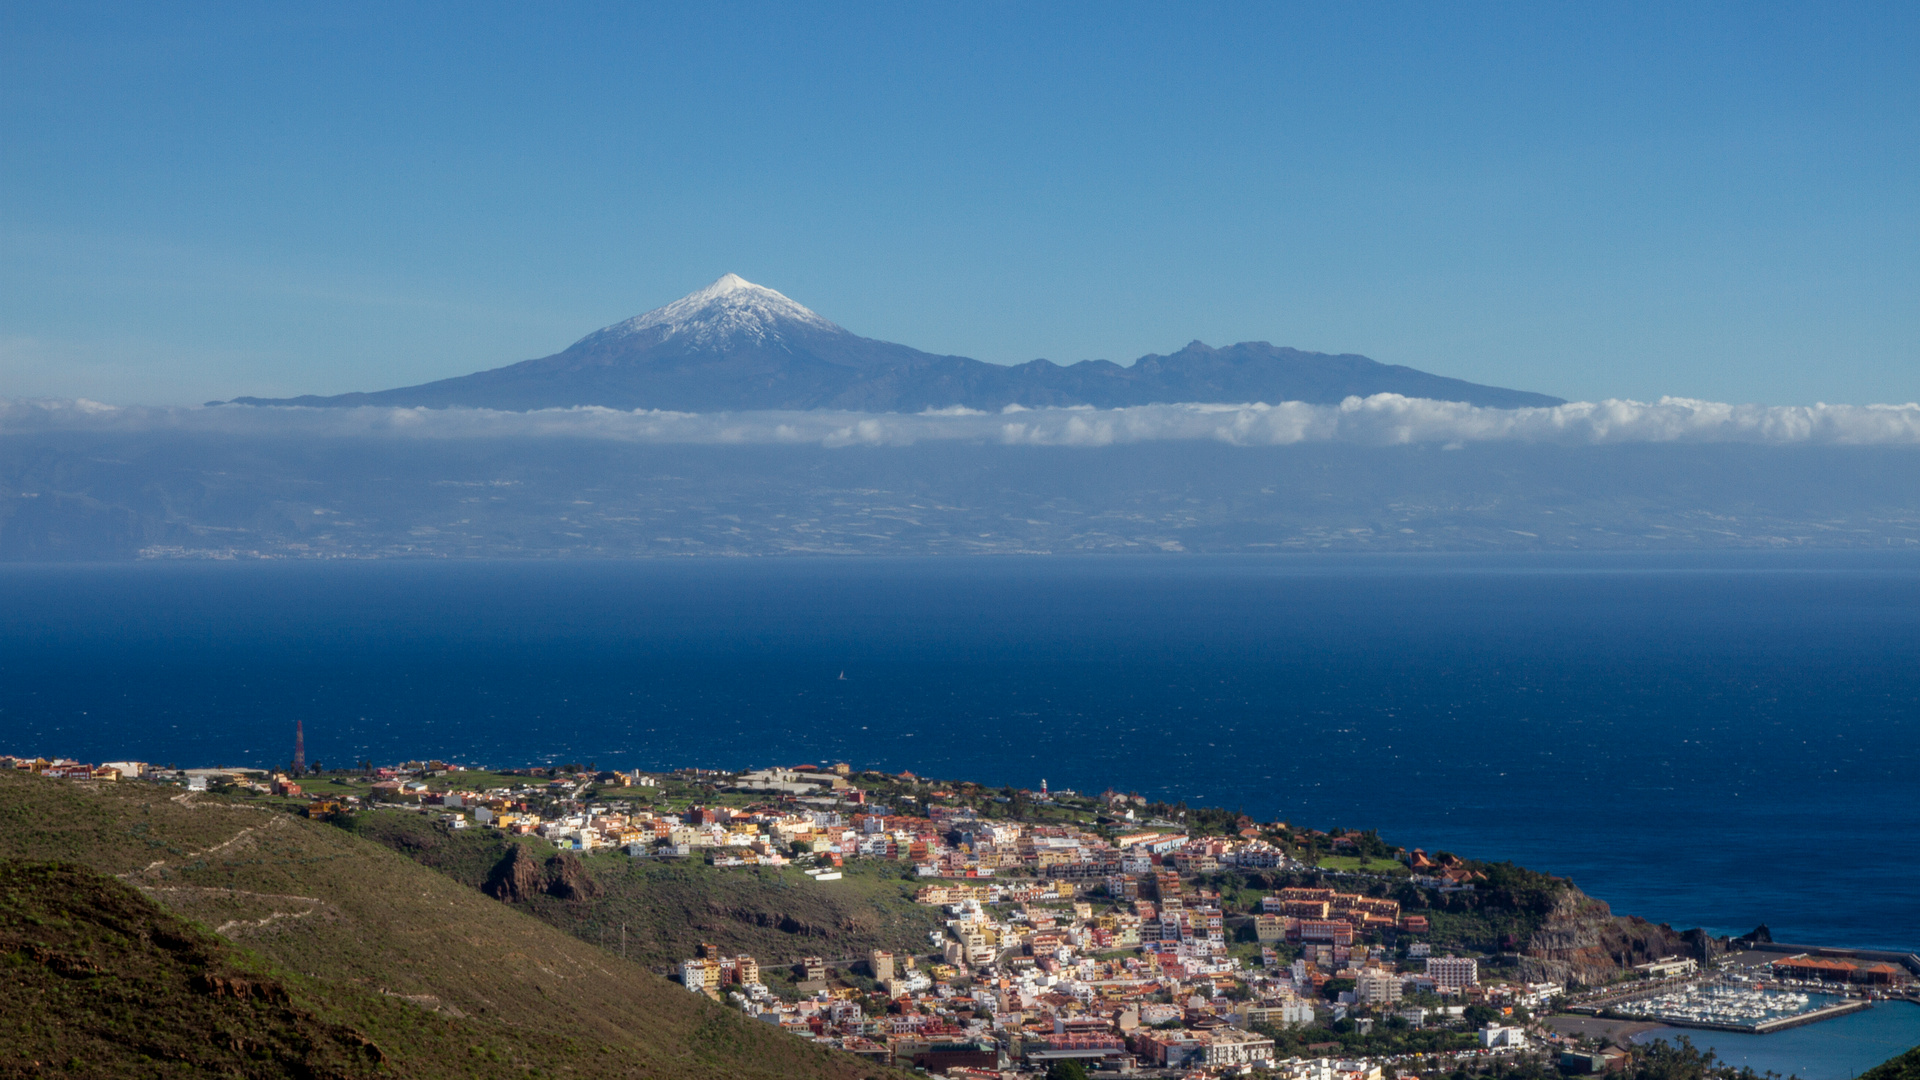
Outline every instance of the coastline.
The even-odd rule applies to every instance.
[[[1806,1080],[1848,1080],[1920,1044],[1920,1003],[1894,998],[1878,1007],[1859,1010],[1818,1023],[1763,1034],[1687,1029],[1662,1024],[1630,1035],[1631,1044],[1638,1047],[1659,1039],[1689,1038],[1696,1045],[1710,1049],[1729,1065]]]
[[[1562,988],[1501,950],[1521,911],[1544,912],[1523,955],[1583,975],[1599,966],[1581,955],[1620,945],[1659,970],[1662,951],[1688,940],[1668,928],[1617,915],[1566,880],[1515,866],[1391,848],[1377,834],[1254,820],[1231,812],[1150,802],[1138,795],[1005,788],[832,766],[643,774],[583,767],[468,770],[433,760],[292,775],[13,758],[11,773],[37,775],[22,796],[69,790],[118,799],[183,787],[165,803],[229,805],[329,823],[325,843],[343,830],[408,858],[593,945],[597,901],[620,909],[639,892],[705,883],[731,893],[737,912],[756,881],[806,874],[799,888],[864,910],[885,895],[902,929],[840,948],[774,937],[796,910],[794,897],[777,897],[781,927],[755,916],[669,940],[642,932],[640,964],[677,961],[681,986],[787,1030],[801,1025],[839,1049],[914,1059],[911,1035],[884,1046],[869,1037],[864,1016],[809,1022],[830,996],[876,1010],[904,1000],[941,1019],[940,1032],[1040,1061],[1051,1051],[1047,1016],[1027,1017],[1058,984],[1136,987],[1138,1000],[1101,1017],[1088,1053],[1150,1057],[1171,1044],[1138,1026],[1180,1022],[1185,1042],[1217,1040],[1291,1064],[1290,1080],[1314,1080],[1307,1059],[1328,1046],[1383,1067],[1419,1055],[1535,1054],[1570,1040],[1564,1022],[1546,1047],[1529,1042],[1528,1014],[1553,1005]],[[1758,1061],[1782,1054],[1818,1063],[1781,1069],[1805,1080],[1842,1080],[1920,1039],[1920,1013],[1874,1009],[1868,1000],[1850,1000],[1751,1028],[1650,1018],[1635,1023],[1595,1017],[1607,1035],[1571,1039],[1642,1045],[1680,1027],[1705,1028],[1700,1047]],[[1343,1031],[1339,1006],[1362,1006],[1338,981],[1345,974],[1382,996],[1370,1019],[1409,1021],[1396,1029]],[[1791,947],[1726,953],[1726,941],[1696,943],[1741,983]],[[1403,899],[1326,887],[1324,877],[1354,881],[1352,861],[1383,864],[1375,885]],[[1454,978],[1461,1011],[1391,1005],[1406,992],[1437,994]],[[963,914],[936,953],[916,939],[924,919]],[[1234,1003],[1270,999],[1311,1013],[1277,1024]],[[1637,997],[1697,979],[1619,983],[1625,967],[1596,972]],[[1873,1036],[1864,1043],[1832,1025],[1798,1038],[1777,1032],[1852,1018]],[[950,1003],[1017,993],[983,1015]],[[822,909],[795,927],[855,924]],[[857,959],[866,949],[870,977],[824,958]],[[714,982],[727,960],[752,978]],[[1167,1016],[1156,984],[1187,1003]],[[1451,939],[1468,957],[1435,953],[1435,939]],[[541,897],[568,901],[574,917],[541,905]],[[1062,966],[1068,941],[1086,954]]]

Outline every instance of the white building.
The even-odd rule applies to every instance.
[[[1290,997],[1271,1004],[1251,1004],[1244,1006],[1230,1018],[1237,1024],[1248,1026],[1263,1024],[1279,1028],[1284,1028],[1309,1024],[1314,1020],[1313,1006],[1307,1001],[1296,997]]]
[[[1477,984],[1477,961],[1472,958],[1444,957],[1428,957],[1425,963],[1425,973],[1433,979],[1436,989],[1442,993],[1457,993],[1469,986]]]
[[[1491,1024],[1479,1031],[1479,1043],[1482,1048],[1523,1048],[1527,1045],[1524,1029],[1518,1026],[1505,1026]]]
[[[1697,962],[1690,958],[1681,958],[1670,956],[1656,961],[1634,966],[1633,970],[1640,972],[1650,978],[1663,979],[1694,974],[1698,966]]]
[[[1204,1064],[1209,1067],[1225,1067],[1264,1064],[1274,1059],[1274,1042],[1263,1036],[1229,1027],[1215,1029],[1206,1033],[1206,1048],[1204,1054]]]
[[[1530,1008],[1539,1008],[1548,1006],[1554,997],[1564,993],[1564,985],[1547,981],[1546,983],[1527,983],[1520,1002]]]
[[[1370,1005],[1393,1004],[1402,998],[1402,980],[1397,974],[1377,969],[1364,969],[1355,978],[1355,1000]]]

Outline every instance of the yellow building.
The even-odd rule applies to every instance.
[[[749,954],[739,954],[734,959],[735,980],[742,984],[760,983],[760,974],[757,959]]]

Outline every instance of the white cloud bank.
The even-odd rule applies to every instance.
[[[0,434],[55,432],[222,434],[241,436],[472,438],[503,437],[577,437],[661,444],[872,446],[902,446],[928,442],[1083,447],[1175,440],[1209,440],[1250,447],[1332,442],[1367,445],[1458,444],[1498,441],[1585,445],[1628,443],[1740,443],[1781,445],[1920,446],[1920,404],[1775,406],[1735,405],[1675,398],[1649,403],[1621,400],[1508,410],[1382,394],[1325,407],[1294,402],[1271,405],[1170,404],[1114,409],[1012,409],[996,414],[952,407],[918,414],[870,414],[824,411],[697,414],[584,407],[520,413],[473,409],[222,407],[182,409],[107,406],[83,400],[0,400]]]

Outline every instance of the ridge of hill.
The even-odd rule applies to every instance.
[[[1558,397],[1477,384],[1350,354],[1323,354],[1252,341],[1215,349],[1196,340],[1170,355],[1147,355],[1128,367],[1097,359],[1062,365],[1041,359],[1010,367],[854,335],[780,293],[729,273],[712,284],[658,309],[589,334],[559,353],[471,374],[383,391],[281,398],[238,397],[231,405],[462,407],[515,411],[583,406],[698,412],[833,409],[872,412],[913,412],[957,406],[980,409],[1092,406],[1102,408],[1181,402],[1304,402],[1335,405],[1347,397],[1389,393],[1504,408],[1564,405]]]
[[[385,1075],[430,1077],[546,1075],[851,1080],[898,1074],[845,1054],[814,1046],[697,995],[370,841],[280,810],[198,793],[174,794],[146,785],[56,781],[0,773],[0,858],[68,863],[117,878],[179,918],[194,921],[258,958],[261,966],[217,949],[207,956],[285,989],[284,1008],[305,1019],[261,1020],[261,1046],[279,1045],[267,1038],[367,1039],[381,1050]],[[86,1000],[44,998],[16,1021],[62,1024],[49,1053],[71,1057],[109,1046],[135,1060],[138,1028],[170,1022],[164,1013],[130,1004],[116,1027],[92,1028],[84,1040],[62,1010],[85,1008]],[[110,932],[123,936],[155,921],[123,904]],[[292,1077],[300,1072],[262,1063],[246,1075]],[[32,904],[33,889],[9,889],[7,896]]]

